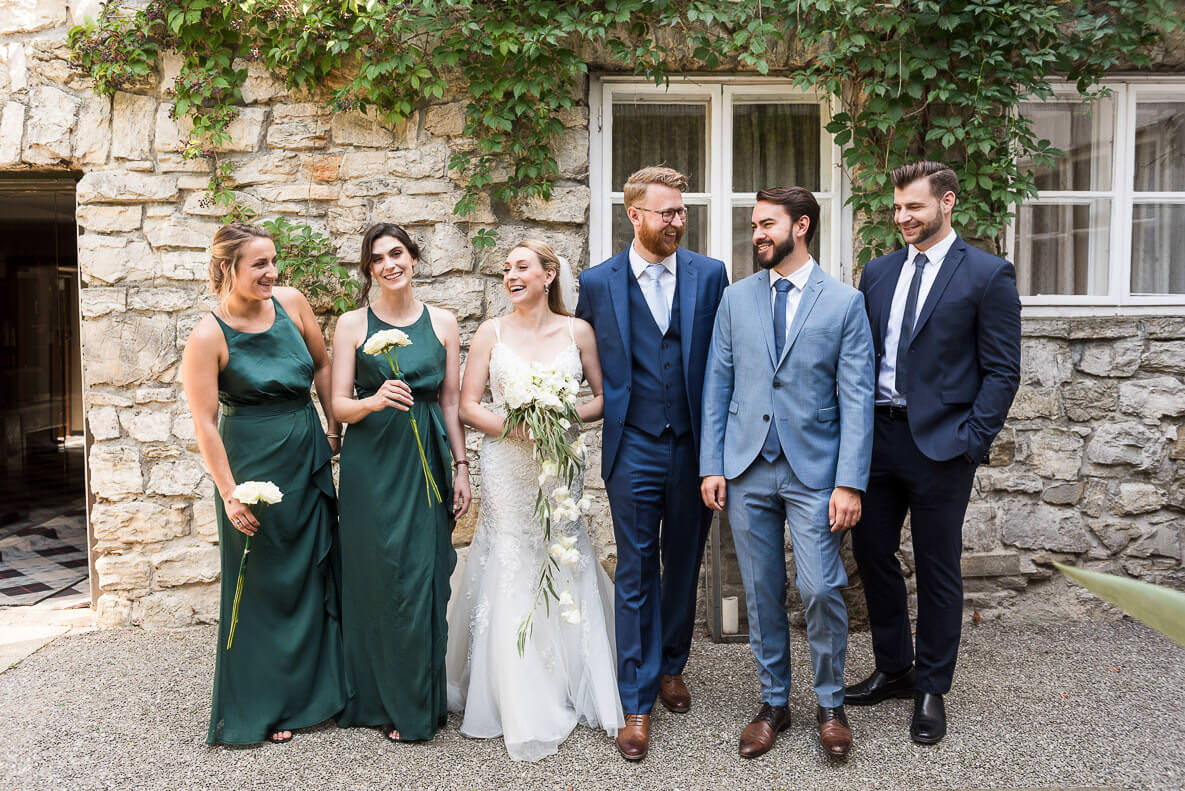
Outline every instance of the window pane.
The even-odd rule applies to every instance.
[[[621,191],[630,174],[643,167],[661,164],[674,168],[687,176],[691,193],[707,191],[706,163],[707,107],[695,104],[624,103],[613,105],[612,134],[612,176],[611,191]]]
[[[1038,190],[1088,190],[1105,191],[1111,189],[1114,107],[1113,99],[1105,98],[1092,103],[1072,102],[1022,103],[1020,112],[1031,121],[1037,138],[1047,140],[1066,154],[1050,165],[1038,167],[1028,160],[1021,160],[1020,165],[1023,171],[1034,174]]]
[[[752,238],[752,206],[734,206],[732,213],[732,282],[736,282],[756,271],[753,255]],[[828,215],[829,203],[822,203],[820,210],[820,219],[819,226],[809,246],[811,254],[824,269],[828,269],[827,262],[821,260],[820,250],[822,241],[829,232],[829,219]]]
[[[1018,288],[1021,295],[1099,295],[1108,293],[1107,266],[1109,256],[1110,200],[1101,199],[1085,203],[1024,205],[1018,212],[1016,249]]]
[[[797,185],[813,191],[820,191],[820,107],[812,104],[737,104],[733,110],[733,192],[753,192],[768,187]]]
[[[708,246],[707,207],[703,205],[689,205],[684,234],[679,246],[706,255],[711,255]],[[615,204],[611,206],[612,216],[612,245],[611,254],[615,254],[627,248],[632,241],[634,234],[633,227],[627,216],[625,207],[621,204]]]
[[[1133,208],[1131,290],[1133,294],[1185,294],[1185,204],[1136,204]]]
[[[1185,191],[1185,102],[1139,102],[1137,108],[1135,154],[1135,191]]]

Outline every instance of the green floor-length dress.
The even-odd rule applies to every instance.
[[[388,407],[346,427],[341,454],[340,487],[343,577],[343,629],[348,677],[354,693],[337,723],[342,726],[394,726],[407,741],[431,739],[447,719],[447,696],[444,664],[447,639],[445,617],[456,554],[451,543],[452,509],[451,455],[437,394],[445,376],[445,349],[435,335],[427,307],[410,327],[398,327],[407,333],[413,344],[398,349],[398,366],[414,397],[413,413],[442,502],[429,503],[424,476],[408,413]],[[385,357],[368,355],[359,348],[356,353],[355,397],[368,398],[392,375]],[[392,327],[367,310],[367,336]]]
[[[229,523],[220,497],[216,499],[222,569],[219,636],[208,744],[252,744],[265,740],[272,732],[312,726],[333,717],[342,709],[347,697],[340,626],[336,507],[330,463],[332,453],[309,395],[314,365],[301,333],[274,298],[275,319],[270,329],[255,334],[234,330],[219,319],[230,356],[218,379],[222,415],[219,428],[235,482],[272,481],[284,494],[281,503],[252,509],[261,526],[252,540],[233,648],[226,648],[238,571],[246,537]]]

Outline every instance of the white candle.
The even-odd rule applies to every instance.
[[[722,629],[724,634],[736,634],[739,629],[739,621],[738,600],[738,596],[728,596],[722,598]]]

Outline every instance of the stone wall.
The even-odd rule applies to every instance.
[[[81,174],[77,191],[85,401],[90,440],[89,481],[100,623],[177,626],[217,618],[218,557],[212,483],[204,471],[178,379],[180,351],[193,324],[213,304],[205,289],[206,252],[219,213],[203,198],[210,165],[180,157],[184,126],[173,119],[167,92],[178,63],[167,57],[155,79],[113,97],[96,96],[88,80],[69,69],[65,27],[94,9],[57,0],[0,0],[0,172]],[[1185,588],[1181,566],[1185,496],[1185,319],[1100,320],[1025,321],[1024,382],[1008,425],[980,473],[965,529],[968,606],[989,616],[1046,617],[1091,614],[1099,605],[1052,574],[1047,561],[1060,557]],[[552,201],[483,206],[465,223],[450,215],[463,181],[446,167],[450,154],[473,144],[462,136],[463,104],[454,99],[425,105],[395,129],[359,113],[332,114],[318,96],[296,96],[251,63],[243,105],[221,157],[232,162],[238,197],[266,218],[286,214],[328,233],[345,259],[356,260],[362,229],[379,219],[403,223],[424,247],[416,294],[457,313],[465,343],[483,318],[504,313],[508,304],[500,282],[500,262],[512,241],[530,235],[552,242],[577,270],[587,266],[588,116],[585,106],[566,114],[557,153],[562,173]],[[589,490],[597,498],[592,533],[603,562],[612,569],[615,549],[599,468],[599,441],[590,431]],[[479,227],[497,227],[502,239],[494,251],[474,251],[467,239]],[[459,546],[471,537],[476,509],[456,530]],[[478,437],[469,438],[479,484]]]

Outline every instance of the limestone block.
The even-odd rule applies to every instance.
[[[583,186],[559,187],[553,188],[550,200],[545,202],[535,198],[516,202],[514,209],[517,216],[533,221],[556,223],[583,224],[587,222],[590,194],[588,187]]]
[[[1085,343],[1082,348],[1080,358],[1077,362],[1077,368],[1092,375],[1110,377],[1127,377],[1133,374],[1138,367],[1143,350],[1143,341],[1139,338],[1128,337],[1113,341],[1094,341]]]
[[[1011,427],[1005,426],[995,438],[989,450],[988,464],[993,467],[1007,466],[1012,463],[1015,457],[1016,433]]]
[[[146,556],[139,552],[130,552],[126,553],[106,553],[95,560],[95,569],[99,579],[99,588],[104,591],[147,591],[151,577],[151,565]]]
[[[1138,423],[1131,422],[1115,423],[1108,422],[1098,425],[1093,436],[1087,446],[1086,457],[1091,462],[1104,465],[1126,464],[1146,469],[1158,461],[1164,446],[1164,437],[1152,430]]]
[[[300,159],[298,155],[286,152],[269,152],[262,155],[252,157],[241,163],[235,163],[233,178],[236,186],[240,186],[281,181],[289,181],[291,177],[299,171]]]
[[[386,163],[387,171],[392,175],[414,179],[439,179],[446,176],[449,154],[447,146],[439,142],[432,142],[415,148],[393,151],[388,155]]]
[[[485,280],[486,290],[486,316],[499,316],[510,312],[512,308],[506,289],[501,281]]]
[[[209,260],[208,254],[194,251],[165,251],[160,254],[161,268],[162,274],[169,279],[195,281],[208,278]]]
[[[342,157],[339,173],[341,179],[354,179],[372,176],[377,173],[384,172],[387,168],[387,162],[390,154],[381,151],[346,152]]]
[[[101,544],[145,544],[165,542],[189,533],[189,520],[184,508],[167,506],[145,500],[115,503],[99,502],[92,507],[90,520],[95,539]]]
[[[273,106],[273,121],[267,131],[267,145],[271,148],[290,150],[309,150],[325,147],[328,141],[329,125],[328,110],[322,105],[315,103],[302,103],[300,104],[281,104]]]
[[[173,544],[151,557],[154,567],[153,579],[157,588],[168,588],[197,583],[209,583],[219,579],[220,571],[220,558],[218,546],[196,539],[190,539],[196,543],[181,545]]]
[[[1164,315],[1149,317],[1141,321],[1147,338],[1155,340],[1164,340],[1185,339],[1185,318],[1179,316]]]
[[[1153,556],[1167,557],[1181,560],[1183,556],[1180,534],[1174,525],[1169,523],[1149,527],[1127,550],[1128,555],[1141,558]]]
[[[479,503],[475,497],[468,512],[456,522],[451,535],[453,547],[458,549],[470,546],[475,533],[479,508]]]
[[[84,321],[82,330],[83,344],[84,374],[88,388],[100,383],[122,386],[148,381],[159,377],[178,361],[176,326],[173,318],[167,315],[127,312]]]
[[[553,151],[559,171],[560,178],[576,180],[583,180],[588,176],[589,160],[589,136],[587,128],[571,128],[565,130],[553,147]]]
[[[343,205],[340,203],[329,206],[326,217],[328,229],[335,234],[342,235],[358,235],[364,233],[370,222],[369,208],[365,204],[357,205]]]
[[[450,310],[460,319],[479,317],[483,315],[485,285],[483,279],[473,276],[457,276],[459,277],[436,278],[416,285],[417,298],[434,305]]]
[[[414,196],[396,195],[382,201],[375,206],[374,217],[380,221],[390,221],[405,225],[435,223],[447,220],[452,216],[452,208],[454,201],[438,196]]]
[[[20,158],[25,116],[25,105],[14,101],[5,102],[3,110],[0,114],[0,166],[14,165],[20,162]]]
[[[430,134],[443,137],[454,137],[464,134],[466,103],[458,101],[445,104],[432,106],[427,109],[425,120],[425,130]]]
[[[1041,497],[1043,501],[1055,505],[1072,505],[1077,503],[1082,497],[1085,487],[1082,481],[1056,484],[1043,489]]]
[[[1036,475],[1023,469],[980,467],[976,473],[976,483],[980,492],[1002,491],[1032,493],[1040,492],[1043,487],[1041,479]]]
[[[79,99],[55,87],[49,86],[39,86],[30,92],[28,118],[25,126],[24,145],[22,160],[27,163],[37,165],[53,165],[70,160],[73,151],[71,137],[80,104]]]
[[[996,549],[999,545],[999,531],[994,508],[986,503],[971,502],[968,507],[965,517],[962,530],[963,548],[970,551],[988,551]]]
[[[170,414],[164,410],[139,409],[135,410],[124,410],[119,413],[120,423],[129,436],[141,443],[168,441],[171,437],[171,431],[172,419]]]
[[[247,74],[244,83],[241,87],[241,94],[246,104],[262,104],[285,94],[287,90],[282,80],[278,79],[267,70],[265,66],[257,61],[245,61],[238,58],[233,65],[237,69],[246,68]]]
[[[330,127],[334,145],[379,148],[389,148],[394,144],[395,136],[391,130],[385,127],[378,111],[372,107],[365,113],[355,111],[333,114]]]
[[[1132,380],[1119,385],[1119,410],[1124,413],[1140,416],[1148,423],[1158,423],[1160,418],[1166,416],[1179,416],[1185,413],[1185,385],[1177,378],[1170,376],[1160,376],[1151,378]]]
[[[1170,450],[1170,457],[1175,460],[1185,460],[1185,425],[1177,426],[1176,437]]]
[[[112,101],[109,96],[87,95],[80,109],[74,144],[74,159],[77,164],[96,166],[105,164],[112,145]]]
[[[143,475],[141,470],[139,454],[133,445],[100,443],[92,446],[89,457],[91,490],[101,498],[112,500],[125,499],[143,493]]]
[[[258,150],[267,113],[266,108],[240,107],[236,115],[226,129],[229,140],[215,147],[218,151],[227,152],[249,153]],[[187,116],[176,120],[173,116],[173,104],[163,102],[156,111],[154,128],[156,151],[161,152],[177,152],[185,149],[193,127],[192,120]]]
[[[403,185],[401,180],[385,176],[378,176],[349,181],[342,185],[342,195],[347,198],[384,197],[399,194]]]
[[[0,35],[31,33],[65,24],[67,20],[66,0],[0,0]]]
[[[186,158],[181,154],[170,152],[158,152],[155,159],[158,172],[165,173],[208,174],[212,172],[213,166],[211,161],[203,157]],[[179,177],[178,184],[181,189],[204,189],[208,184],[208,177],[197,175]]]
[[[192,456],[184,459],[163,461],[154,464],[150,470],[147,491],[154,494],[194,496],[205,474],[197,458]]]
[[[1038,385],[1052,387],[1069,380],[1074,369],[1070,347],[1067,343],[1043,338],[1026,338],[1022,340],[1021,353],[1021,384]]]
[[[91,204],[79,206],[76,211],[76,219],[79,226],[85,229],[98,233],[126,232],[135,230],[140,227],[143,212],[140,206],[117,206]]]
[[[96,616],[96,624],[101,628],[114,628],[132,625],[133,608],[131,600],[115,593],[104,593],[99,596],[95,604]]]
[[[572,107],[564,108],[559,109],[556,114],[557,119],[566,127],[588,126],[588,106],[577,105]]]
[[[987,552],[983,553],[964,553],[961,560],[962,577],[973,578],[1014,576],[1020,574],[1020,556],[1015,552]]]
[[[257,186],[254,191],[259,198],[269,202],[288,201],[336,201],[340,196],[340,186],[336,184],[321,184],[311,183],[264,184]]]
[[[86,391],[84,399],[87,405],[100,406],[130,407],[134,404],[133,400],[117,392],[107,392],[93,388]]]
[[[215,233],[222,224],[218,222],[198,220],[180,215],[173,215],[166,218],[149,218],[144,221],[143,232],[149,243],[154,249],[173,248],[208,249]]]
[[[219,611],[219,588],[217,584],[209,583],[190,586],[180,590],[156,591],[144,597],[137,602],[140,614],[138,623],[145,628],[173,628],[217,622]]]
[[[118,92],[114,95],[112,114],[112,141],[111,148],[113,156],[118,159],[142,160],[152,156],[152,144],[156,123],[156,101],[153,97],[123,92]]]
[[[1150,341],[1141,361],[1140,367],[1146,370],[1178,374],[1185,374],[1185,341]]]
[[[452,272],[471,272],[473,268],[473,251],[467,233],[449,222],[441,222],[434,227],[432,236],[422,253],[420,264],[420,274],[435,277]]]
[[[138,310],[172,312],[196,307],[195,302],[195,296],[192,292],[170,287],[159,287],[134,290],[129,293],[129,309]]]
[[[25,43],[21,41],[14,41],[6,46],[0,45],[0,73],[0,78],[7,77],[7,86],[0,82],[0,90],[10,93],[15,93],[27,89],[27,61]]]
[[[442,194],[452,192],[457,185],[448,179],[417,179],[412,181],[401,182],[399,191],[408,195],[435,194]]]
[[[92,286],[79,290],[80,313],[85,318],[94,318],[114,312],[122,312],[126,310],[127,300],[127,290],[122,288],[105,288]]]
[[[1060,416],[1057,389],[1041,386],[1021,385],[1018,389],[1007,417],[1012,420],[1029,420],[1043,418],[1056,418]]]
[[[1093,546],[1083,524],[1082,516],[1074,509],[1056,507],[1042,503],[1027,501],[1013,501],[1004,505],[1001,535],[1003,543],[1023,548],[1075,553],[1088,551]]]
[[[155,275],[156,261],[150,249],[143,242],[130,240],[126,238],[91,234],[83,234],[78,241],[79,265],[83,282],[88,284],[95,283],[111,284],[125,280],[134,281],[149,279]]]
[[[190,193],[186,198],[181,211],[185,214],[221,218],[227,213],[227,208],[210,197],[203,184],[203,191]],[[264,207],[261,201],[253,195],[240,191],[233,191],[232,195],[236,204],[254,211],[258,215],[264,213]]]
[[[102,11],[105,4],[105,0],[69,0],[68,17],[68,21],[71,26],[80,25],[89,20],[97,20]]]
[[[1119,493],[1112,507],[1115,512],[1124,515],[1130,515],[1148,513],[1158,510],[1166,504],[1165,496],[1159,488],[1147,483],[1124,482],[1119,485]]]
[[[344,158],[343,154],[317,154],[310,156],[302,157],[302,176],[323,183],[333,182],[339,178],[342,163]]]
[[[1101,418],[1114,413],[1118,404],[1118,386],[1110,382],[1080,378],[1063,385],[1061,389],[1061,396],[1066,416],[1071,420],[1081,422]]]
[[[194,501],[192,508],[192,526],[194,534],[209,542],[217,544],[219,540],[215,503],[209,497]]]
[[[1041,477],[1067,480],[1077,479],[1082,464],[1084,440],[1073,432],[1050,428],[1037,432],[1029,438],[1029,453],[1026,463]]]
[[[92,171],[85,174],[78,183],[76,197],[79,204],[96,203],[139,203],[167,201],[176,197],[178,192],[176,176],[142,174],[123,171]]]
[[[121,434],[119,425],[118,414],[112,406],[94,406],[89,409],[87,414],[89,427],[94,440],[101,441],[119,438]]]
[[[192,443],[196,440],[196,436],[191,415],[187,413],[185,414],[176,416],[173,421],[171,430],[174,436]]]
[[[138,388],[135,392],[134,399],[136,404],[155,403],[172,403],[176,401],[177,394],[175,388],[163,388],[149,387],[147,388]]]

